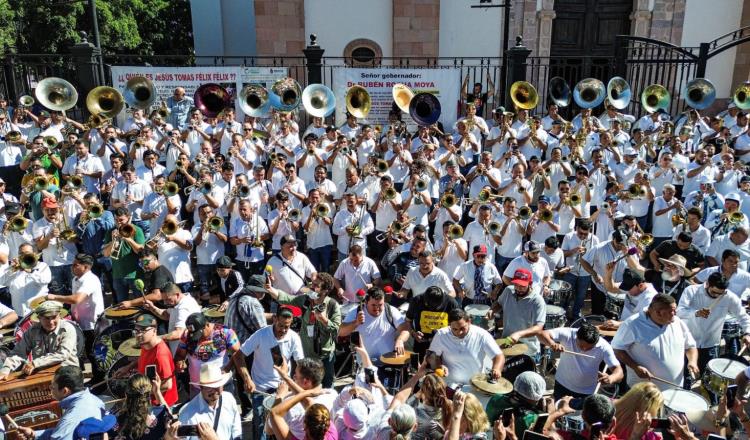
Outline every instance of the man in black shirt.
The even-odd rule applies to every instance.
[[[448,314],[451,310],[459,308],[458,304],[454,298],[448,295],[440,288],[435,285],[425,290],[424,294],[411,298],[404,322],[399,326],[398,330],[403,343],[411,335],[415,340],[413,351],[423,356],[429,347],[436,330],[448,326]]]
[[[419,254],[426,249],[426,238],[417,236],[411,241],[411,247],[409,251],[400,253],[388,268],[388,276],[393,282],[394,291],[400,290],[410,269],[418,266],[418,262]]]
[[[676,239],[668,240],[663,242],[650,252],[649,259],[654,270],[661,271],[662,267],[660,259],[668,259],[676,254],[683,256],[686,261],[685,265],[690,271],[692,276],[703,268],[704,262],[704,255],[696,246],[692,244],[692,234],[688,231],[683,231],[678,235]]]
[[[170,271],[159,263],[157,254],[152,250],[144,249],[141,254],[137,274],[137,278],[143,281],[144,286],[143,295],[153,295],[157,298],[161,298],[161,290],[168,285],[174,283],[174,279]],[[143,305],[143,298],[135,295],[134,299],[121,302],[119,307],[126,308]]]

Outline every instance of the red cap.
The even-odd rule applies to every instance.
[[[473,246],[473,254],[487,255],[488,251],[486,245],[482,244],[478,245]]]
[[[532,275],[530,271],[526,269],[519,269],[515,271],[513,278],[511,282],[515,285],[524,286],[529,286],[532,281]]]
[[[43,200],[41,204],[41,205],[43,209],[59,208],[59,206],[54,198],[49,197],[44,199]]]
[[[302,309],[298,307],[290,305],[281,306],[291,311],[294,318],[295,317],[301,317],[302,315]]]

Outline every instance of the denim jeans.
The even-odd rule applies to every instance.
[[[53,294],[64,295],[68,295],[72,294],[72,271],[71,273],[72,264],[70,265],[54,266],[50,266],[51,277],[51,281],[49,285],[49,292]]]
[[[135,292],[134,279],[130,278],[113,278],[112,283],[114,298],[115,302],[118,303],[129,299],[132,297],[131,292]]]
[[[495,265],[500,275],[502,276],[505,270],[513,259],[512,257],[505,257],[498,254],[496,254],[496,263]],[[512,279],[512,275],[511,273],[511,277]]]
[[[581,311],[583,307],[586,294],[591,281],[591,275],[579,276],[569,273],[564,275],[563,280],[567,282],[571,285],[572,295],[568,302],[573,301],[572,309],[570,315],[572,320],[578,319],[581,315]],[[568,309],[568,303],[563,306]]]
[[[201,295],[207,294],[210,292],[210,288],[211,282],[214,276],[215,272],[216,264],[197,264],[197,271],[199,291]]]
[[[332,245],[326,245],[319,248],[309,249],[308,254],[309,259],[312,265],[320,272],[329,272],[332,263],[331,258]]]
[[[252,405],[253,419],[252,423],[253,435],[253,440],[266,440],[266,435],[264,431],[266,410],[263,406],[263,401],[269,394],[252,393],[251,397]],[[268,390],[270,393],[276,392]]]
[[[333,388],[334,377],[335,373],[335,355],[334,351],[319,357],[323,365],[324,369],[324,377],[322,383],[323,388]]]

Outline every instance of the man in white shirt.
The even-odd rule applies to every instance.
[[[265,220],[260,217],[258,205],[252,206],[250,200],[241,200],[239,204],[239,211],[240,217],[234,220],[231,225],[229,230],[230,244],[236,247],[237,254],[235,258],[237,265],[237,269],[243,276],[243,278],[248,279],[250,275],[256,274],[262,272],[264,260],[264,248],[263,241],[270,238],[270,234]]]
[[[599,333],[596,327],[588,323],[584,323],[580,328],[556,328],[542,331],[537,337],[541,342],[560,354],[560,358],[555,376],[553,399],[558,400],[565,396],[570,396],[576,398],[583,398],[595,393],[598,384],[609,385],[619,382],[624,378],[623,370],[610,345]],[[603,361],[610,372],[600,371],[599,366]],[[574,353],[580,353],[591,357],[578,356]]]
[[[68,179],[73,175],[78,175],[83,177],[85,186],[87,192],[99,193],[99,180],[102,176],[105,170],[100,158],[89,153],[88,147],[82,140],[75,143],[75,154],[67,158],[62,170],[62,175],[63,179]]]
[[[603,278],[608,297],[607,302],[608,312],[612,314],[617,314],[616,309],[621,308],[619,315],[619,322],[608,320],[605,324],[608,329],[614,329],[618,328],[621,322],[647,308],[654,296],[658,293],[652,284],[646,282],[642,274],[635,270],[628,268],[623,271],[622,282],[618,283],[613,281],[613,276],[614,264],[607,264]],[[616,300],[621,301],[618,305]]]
[[[191,292],[193,279],[190,260],[190,255],[193,248],[193,242],[191,233],[182,227],[177,218],[173,215],[168,215],[165,220],[164,225],[158,235],[153,233],[153,238],[146,243],[146,247],[157,248],[159,261],[172,273],[175,283],[180,287],[183,292]],[[174,233],[168,234],[164,231],[171,228],[175,229]]]
[[[49,266],[45,263],[36,259],[34,248],[31,244],[26,243],[21,245],[18,250],[18,259],[11,262],[11,266],[18,266],[19,270],[8,268],[0,278],[0,285],[7,286],[11,299],[11,306],[18,316],[24,317],[32,311],[30,301],[35,298],[47,294],[49,284],[52,278]],[[37,262],[34,264],[28,264],[33,261]]]
[[[472,254],[473,259],[462,264],[458,267],[453,277],[453,284],[459,304],[467,305],[472,303],[479,304],[489,304],[495,299],[503,286],[501,277],[495,266],[487,261],[487,254],[488,250],[486,244],[474,245]]]
[[[584,257],[585,253],[599,244],[599,239],[593,234],[591,224],[588,219],[581,219],[578,223],[576,230],[565,235],[561,248],[566,260],[566,266],[571,269],[564,275],[563,280],[570,284],[573,294],[573,306],[570,316],[572,320],[578,319],[583,306],[585,297],[591,282],[591,278],[581,265],[581,261]],[[568,305],[563,305],[566,309]]]
[[[338,236],[337,244],[338,256],[338,260],[342,261],[348,256],[349,248],[353,245],[360,245],[366,252],[366,237],[374,231],[374,222],[364,206],[357,206],[357,195],[352,192],[347,192],[344,197],[346,208],[339,211],[334,218],[332,230],[333,234]]]
[[[750,272],[739,268],[740,254],[735,250],[731,249],[727,249],[722,252],[721,264],[717,266],[708,267],[702,270],[695,275],[694,280],[700,283],[706,282],[711,274],[718,272],[724,275],[729,284],[728,290],[744,300],[750,289]]]
[[[269,259],[267,263],[272,269],[272,274],[270,277],[273,287],[291,295],[297,295],[301,288],[307,285],[307,280],[314,281],[317,276],[317,271],[312,265],[306,255],[297,251],[297,241],[294,235],[289,234],[280,239],[281,250]]]
[[[492,213],[491,208],[487,203],[479,206],[478,214],[475,220],[469,223],[465,229],[463,239],[467,241],[468,248],[473,249],[474,246],[482,244],[488,247],[488,259],[490,264],[495,263],[495,258],[496,248],[500,245],[501,241],[500,237],[496,234],[489,233],[489,225],[492,220]]]
[[[320,189],[316,188],[311,188],[308,193],[309,205],[302,208],[302,214],[301,225],[306,234],[307,254],[313,266],[321,269],[321,271],[328,272],[331,266],[331,255],[333,243],[331,232],[331,226],[333,223],[333,211],[328,201],[324,198]]]
[[[71,266],[77,251],[75,243],[64,239],[62,235],[64,230],[69,229],[63,222],[62,213],[55,199],[47,198],[42,201],[42,207],[45,215],[34,223],[32,231],[36,246],[42,253],[42,259],[49,266],[52,276],[49,288],[50,292],[57,294],[63,294],[70,292],[72,279]]]
[[[714,239],[705,254],[709,266],[717,266],[724,250],[729,249],[737,251],[740,256],[740,260],[739,267],[744,270],[748,270],[748,261],[750,258],[750,240],[748,240],[748,231],[745,227],[737,226],[728,234],[718,236]]]
[[[627,366],[627,383],[631,387],[637,383],[650,380],[663,391],[673,386],[651,379],[655,377],[680,385],[683,381],[684,359],[688,360],[687,368],[694,377],[698,377],[700,371],[698,367],[698,352],[695,341],[686,323],[676,316],[677,306],[673,297],[665,294],[658,294],[652,300],[647,310],[641,311],[621,324],[612,342],[612,346],[619,361]]]
[[[441,359],[441,363],[447,368],[446,382],[469,383],[473,375],[491,369],[491,375],[494,380],[500,378],[505,361],[502,351],[488,331],[471,324],[471,318],[463,309],[454,309],[448,312],[448,318],[449,326],[436,331],[430,346],[429,350]]]
[[[366,290],[373,286],[380,286],[381,282],[381,276],[378,268],[375,262],[370,257],[364,256],[362,248],[357,245],[352,246],[348,257],[339,263],[338,267],[334,275],[334,283],[338,293],[339,298],[341,298],[346,302],[353,303],[357,301],[356,292],[361,289]]]
[[[233,378],[231,372],[224,373],[218,364],[205,363],[201,367],[198,382],[191,382],[191,385],[200,389],[200,393],[181,408],[179,414],[179,422],[184,425],[198,425],[198,436],[188,436],[188,440],[197,440],[205,435],[213,435],[217,438],[229,440],[242,440],[242,428],[239,408],[232,393],[224,391],[225,384]],[[214,419],[218,416],[218,420]]]
[[[162,175],[166,172],[166,168],[157,163],[158,153],[151,151],[146,151],[143,156],[143,165],[136,169],[136,174],[139,179],[147,183],[152,183],[156,176]]]
[[[503,282],[507,285],[511,284],[512,278],[518,269],[525,269],[531,272],[533,284],[540,286],[542,295],[546,297],[549,293],[549,285],[551,281],[551,273],[546,260],[540,257],[541,249],[540,244],[534,241],[527,241],[523,247],[523,254],[513,259],[505,269],[502,275]]]
[[[434,265],[433,255],[431,251],[424,251],[419,254],[419,265],[409,270],[401,289],[396,295],[402,298],[412,298],[421,295],[428,287],[435,286],[440,287],[445,292],[451,296],[455,296],[452,281],[445,272]]]
[[[148,184],[137,178],[133,166],[129,164],[123,164],[121,169],[123,180],[117,183],[112,191],[111,202],[111,208],[115,209],[121,207],[125,207],[131,215],[130,221],[143,230],[145,236],[149,234],[149,222],[145,221],[141,219],[141,214],[145,197],[151,190]]]
[[[176,193],[170,196],[165,193],[166,176],[162,175],[157,175],[151,183],[152,191],[145,196],[141,216],[142,220],[149,220],[149,230],[152,237],[158,233],[167,216],[172,215],[179,218],[181,206],[181,200],[180,195]]]
[[[199,208],[199,213],[202,223],[193,225],[191,232],[194,247],[196,251],[196,256],[197,270],[200,298],[203,303],[208,303],[212,282],[217,260],[224,255],[225,249],[225,244],[228,240],[227,233],[227,228],[222,219],[218,221],[214,217],[214,210],[209,205],[205,204]]]

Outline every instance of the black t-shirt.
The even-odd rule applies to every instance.
[[[704,260],[704,255],[696,246],[691,243],[687,249],[683,250],[678,247],[677,240],[667,240],[658,245],[655,250],[660,258],[667,259],[676,254],[683,256],[686,260],[686,268],[693,269],[700,266]]]
[[[174,283],[174,279],[170,271],[165,266],[161,265],[153,271],[149,272],[143,271],[141,274],[145,286],[144,291],[147,295],[149,293],[154,289],[163,289],[167,284]]]
[[[448,314],[451,310],[459,308],[456,300],[452,297],[445,295],[442,303],[437,308],[431,308],[426,305],[426,294],[411,298],[409,308],[406,313],[406,318],[412,322],[412,328],[416,331],[422,332],[430,340],[435,330],[448,326]]]
[[[682,292],[691,284],[682,278],[676,283],[670,282],[663,280],[661,276],[662,272],[651,269],[647,269],[645,272],[644,277],[647,282],[651,283],[658,292],[668,294],[675,298],[676,302],[679,302]]]
[[[418,266],[418,257],[411,256],[411,252],[403,252],[397,256],[393,263],[389,266],[388,271],[389,278],[394,282],[394,287],[400,289],[402,284],[400,280],[401,275],[405,277],[410,269]]]

